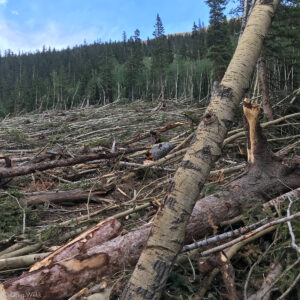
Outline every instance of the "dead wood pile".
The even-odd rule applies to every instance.
[[[172,177],[193,137],[193,127],[186,115],[194,115],[200,118],[205,107],[192,106],[186,101],[167,102],[163,110],[152,111],[157,103],[136,102],[130,105],[115,103],[102,107],[93,107],[68,111],[54,111],[3,119],[0,129],[0,183],[2,187],[0,195],[0,279],[13,296],[17,291],[13,286],[31,283],[36,289],[23,290],[19,296],[28,299],[67,299],[78,292],[72,299],[80,299],[96,292],[104,294],[119,295],[130,271],[126,266],[134,266],[151,229],[151,220],[160,208],[172,183]],[[286,214],[287,204],[271,206],[265,214],[261,208],[262,203],[299,187],[299,174],[295,170],[299,164],[299,112],[291,115],[275,115],[274,121],[261,123],[270,148],[286,159],[275,163],[277,167],[268,169],[274,176],[266,176],[256,171],[252,174],[246,167],[246,141],[240,118],[236,119],[235,127],[224,142],[224,152],[216,164],[192,215],[186,236],[186,244],[209,234],[215,236],[219,233],[230,231],[229,227],[242,225],[268,217],[268,222]],[[180,258],[186,266],[175,274],[169,296],[180,291],[184,296],[203,295],[211,288],[197,290],[198,281],[205,280],[209,283],[216,269],[221,271],[224,284],[219,292],[221,296],[235,293],[233,271],[234,266],[227,259],[223,261],[219,253],[208,269],[210,273],[195,270],[197,263],[190,260],[199,257],[199,250],[186,264],[185,258]],[[266,251],[267,247],[262,246],[258,249],[254,247],[240,253],[250,259],[249,268],[253,265],[251,255],[260,255],[262,250]],[[246,290],[259,292],[259,283],[245,278]],[[277,236],[269,236],[270,243],[282,242],[278,227],[273,226]],[[37,260],[42,260],[28,272],[17,278]],[[295,190],[286,200],[299,195],[299,190]],[[178,281],[188,278],[186,285],[180,286]],[[294,204],[292,214],[297,213],[298,206]],[[252,176],[245,179],[243,170]],[[49,272],[45,278],[38,272]],[[65,275],[66,281],[58,282]],[[71,269],[74,277],[68,277]],[[238,200],[248,198],[250,202]]]

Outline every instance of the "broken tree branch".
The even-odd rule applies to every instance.
[[[113,153],[108,152],[92,153],[85,155],[77,155],[76,157],[51,161],[43,162],[34,164],[30,164],[22,166],[14,167],[8,169],[1,167],[0,170],[0,179],[7,178],[24,175],[32,173],[36,171],[42,171],[59,167],[64,167],[95,160],[100,159],[109,159],[118,157],[122,155],[132,153],[141,149],[129,149],[124,151]]]
[[[287,222],[295,218],[300,217],[300,212],[297,213],[288,217],[283,218],[275,220],[264,225],[246,234],[231,241],[211,249],[205,251],[201,253],[202,256],[206,256],[211,254],[217,252],[221,251],[235,244],[256,234],[261,231],[263,231],[268,228],[283,223]]]

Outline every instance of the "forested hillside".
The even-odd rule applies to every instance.
[[[140,33],[138,29],[128,39],[124,31],[122,42],[95,43],[91,45],[82,45],[60,51],[45,48],[34,53],[16,54],[8,50],[0,56],[0,108],[1,118],[9,114],[16,114],[26,111],[37,110],[41,111],[54,108],[63,109],[90,104],[98,104],[102,105],[119,99],[132,100],[137,99],[152,100],[160,98],[168,99],[189,98],[195,101],[200,101],[209,97],[213,80],[220,80],[230,60],[237,43],[240,31],[240,18],[233,18],[227,21],[221,8],[214,10],[212,6],[209,27],[194,23],[190,34],[165,35],[163,23],[159,15],[154,22],[154,28],[153,37],[143,42],[140,38]],[[299,49],[300,11],[299,6],[287,2],[281,5],[275,18],[272,29],[266,41],[267,71],[271,93],[276,96],[289,93],[299,86]],[[254,74],[250,90],[251,96],[259,96],[258,76]]]

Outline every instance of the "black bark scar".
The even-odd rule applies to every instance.
[[[204,125],[206,125],[206,126],[211,124],[214,123],[215,119],[216,121],[216,115],[212,112],[209,111],[205,113],[203,117]]]
[[[142,288],[140,287],[138,287],[135,291],[137,294],[141,296],[145,299],[154,299],[155,294],[154,291],[150,291]]]
[[[201,168],[195,166],[191,161],[187,160],[186,161],[182,161],[181,166],[182,167],[188,169],[197,170],[195,171],[200,172],[202,171]]]
[[[273,0],[260,0],[260,4],[265,5],[273,5]]]
[[[202,155],[204,159],[209,159],[211,156],[211,150],[209,146],[207,146],[203,147],[200,151],[200,152]]]
[[[232,89],[230,87],[226,87],[222,85],[219,85],[218,89],[217,94],[221,99],[223,98],[232,99],[233,93],[232,94]]]
[[[165,207],[166,205],[169,209],[174,210],[174,206],[176,202],[176,199],[171,197],[168,197],[165,202]]]
[[[227,130],[228,132],[232,127],[233,122],[230,120],[225,119],[221,119],[222,122],[224,123]]]

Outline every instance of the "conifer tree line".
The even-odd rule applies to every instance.
[[[194,101],[208,99],[214,80],[221,80],[237,44],[241,25],[240,18],[225,19],[224,10],[227,0],[207,0],[206,2],[210,8],[210,24],[207,28],[194,22],[191,33],[166,35],[162,19],[158,13],[154,25],[153,37],[145,41],[141,40],[138,28],[128,39],[125,31],[121,42],[96,42],[90,45],[85,44],[59,51],[50,48],[32,53],[16,54],[9,50],[0,53],[0,118],[9,114],[18,114],[26,111],[54,109],[63,109],[94,104],[104,105],[120,99],[130,101],[137,99],[151,100],[188,98]],[[299,0],[282,2],[274,21],[272,29],[265,43],[270,91],[282,95],[287,94],[299,87],[300,49],[299,44],[300,36],[300,11]],[[255,96],[260,95],[255,73],[252,84],[252,92]]]

